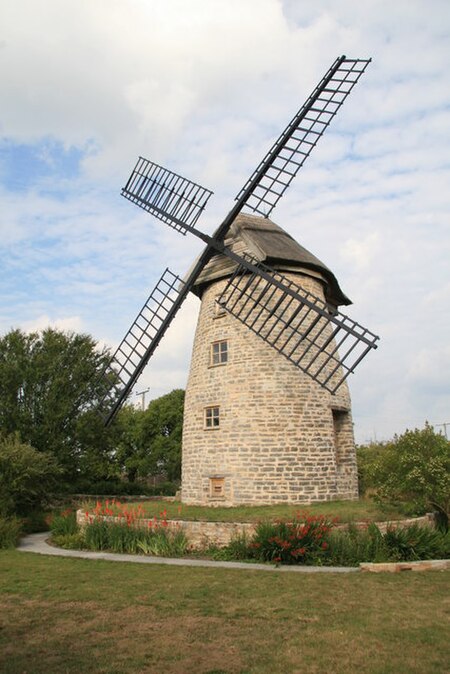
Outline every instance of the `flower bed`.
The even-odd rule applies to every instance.
[[[107,500],[104,504],[98,501],[95,507],[77,511],[67,510],[52,516],[51,526],[53,543],[62,547],[73,549],[105,550],[122,553],[137,553],[173,557],[200,555],[211,559],[232,561],[237,560],[293,564],[333,566],[357,566],[361,563],[408,562],[431,559],[450,559],[450,533],[433,528],[431,517],[388,523],[339,524],[336,518],[299,511],[288,518],[269,519],[256,523],[188,521],[168,518],[165,508],[156,516],[148,517],[141,503],[134,506]]]

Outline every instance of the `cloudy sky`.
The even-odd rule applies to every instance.
[[[26,331],[51,326],[91,333],[100,343],[116,346],[167,265],[182,276],[202,246],[192,237],[184,237],[123,199],[119,194],[139,154],[149,158],[215,191],[199,226],[211,233],[230,208],[244,181],[338,55],[374,60],[274,213],[273,219],[334,270],[345,293],[355,302],[346,312],[381,337],[379,349],[367,357],[350,381],[357,441],[386,439],[408,427],[450,422],[450,224],[450,2],[444,0],[159,0],[2,0],[0,7],[0,75],[2,98],[0,109],[0,334],[18,326]],[[150,388],[150,398],[185,385],[199,300],[188,299],[136,389]]]

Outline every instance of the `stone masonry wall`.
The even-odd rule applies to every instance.
[[[357,473],[350,400],[348,389],[345,382],[334,396],[329,393],[233,317],[228,314],[216,317],[216,300],[227,281],[219,281],[211,284],[204,292],[197,328],[185,401],[182,461],[182,502],[190,504],[226,505],[246,504],[295,503],[357,498]],[[323,298],[323,288],[321,280],[295,273],[285,275],[310,292]],[[211,365],[211,344],[221,340],[228,340],[228,363],[221,365]],[[219,407],[220,423],[217,428],[205,429],[205,407]],[[212,492],[214,478],[223,484],[223,493],[219,495]]]

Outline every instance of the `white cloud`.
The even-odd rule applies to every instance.
[[[80,316],[72,316],[56,318],[53,319],[44,314],[39,316],[33,320],[24,322],[21,327],[26,332],[39,332],[48,328],[51,328],[68,332],[74,332],[78,333],[83,332],[83,322]]]
[[[210,233],[232,205],[234,195],[338,53],[373,58],[373,62],[272,217],[334,270],[345,292],[355,301],[350,315],[382,336],[381,347],[364,362],[351,381],[357,436],[388,435],[428,418],[438,422],[449,402],[444,375],[449,327],[447,318],[450,182],[447,147],[450,128],[448,80],[450,23],[450,4],[443,0],[379,0],[303,3],[292,0],[170,0],[99,0],[89,3],[49,0],[4,0],[0,8],[0,75],[2,82],[0,137],[11,143],[37,143],[52,138],[66,148],[77,147],[81,155],[78,175],[71,179],[58,175],[36,176],[27,190],[19,177],[15,186],[7,185],[7,167],[0,156],[0,247],[3,296],[0,306],[0,328],[59,325],[90,332],[103,343],[117,344],[167,265],[182,276],[201,248],[193,237],[182,237],[118,196],[139,153],[213,189],[216,193],[198,226]],[[196,312],[195,300],[172,325],[139,386],[149,385],[156,395],[185,384]],[[50,152],[44,158],[49,169],[57,166]]]

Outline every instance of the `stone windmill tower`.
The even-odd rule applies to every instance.
[[[263,504],[280,502],[293,503],[357,498],[357,471],[349,392],[345,382],[333,395],[231,315],[219,303],[236,266],[229,258],[221,255],[212,258],[196,281],[193,290],[202,300],[197,327],[185,400],[183,447],[182,499],[185,503],[218,505]],[[342,292],[334,275],[325,265],[269,219],[246,214],[236,217],[224,245],[240,255],[247,254],[271,267],[333,308],[350,302]]]
[[[105,423],[110,423],[134,386],[189,292],[197,294],[202,300],[186,399],[184,436],[182,499],[187,503],[247,503],[298,502],[356,497],[356,468],[349,396],[345,379],[376,344],[378,337],[341,313],[337,307],[348,302],[331,271],[269,219],[271,213],[371,61],[338,57],[236,196],[236,202],[212,236],[198,230],[196,224],[212,192],[140,156],[121,194],[182,234],[190,232],[207,244],[184,279],[166,269],[105,369],[103,407]]]

